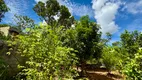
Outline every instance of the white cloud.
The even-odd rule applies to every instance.
[[[93,11],[91,7],[92,6],[80,4],[72,2],[69,0],[63,0],[65,1],[61,0],[58,0],[58,2],[62,5],[63,5],[67,6],[69,10],[73,15],[81,17],[81,16],[88,15],[91,17],[93,17],[94,16]]]
[[[44,2],[44,3],[48,0],[35,0],[36,4],[37,3],[40,1]]]
[[[133,14],[142,13],[142,0],[138,0],[137,2],[133,2],[127,3],[123,9],[125,11],[126,10],[131,13]]]
[[[82,17],[80,16],[89,15],[91,17],[93,17],[94,16],[93,11],[91,6],[77,3],[73,2],[72,2],[69,0],[56,0],[61,4],[59,5],[64,5],[68,7],[69,10],[72,15]],[[48,0],[35,0],[35,2],[42,1],[42,2],[46,2]]]
[[[93,0],[92,3],[93,3],[92,8],[94,9],[95,19],[96,19],[98,24],[100,25],[102,29],[101,30],[103,33],[104,34],[107,32],[113,33],[117,32],[119,28],[117,24],[116,24],[114,20],[115,20],[115,15],[117,14],[120,4],[119,2],[116,2],[112,0]]]

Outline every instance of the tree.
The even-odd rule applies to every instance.
[[[33,9],[38,15],[39,16],[44,20],[45,20],[48,25],[56,26],[54,25],[59,26],[65,26],[65,28],[69,28],[73,23],[74,22],[74,18],[75,17],[71,16],[71,14],[66,6],[62,5],[58,5],[60,4],[56,1],[58,0],[47,0],[47,2],[45,3],[41,2],[37,2],[39,3],[35,5]],[[60,19],[56,19],[55,16],[59,18]]]
[[[27,31],[24,29],[31,28],[32,29],[35,25],[34,20],[33,20],[27,16],[23,16],[21,15],[17,16],[19,15],[15,15],[15,21],[17,24],[19,30],[25,32],[23,31]]]
[[[71,16],[71,14],[66,6],[62,5],[60,7],[60,16],[58,22],[59,25],[62,25],[66,27],[67,28],[69,28],[74,22],[74,18],[75,17]]]
[[[111,35],[108,31],[106,34],[106,36],[108,41],[110,41],[112,37],[112,33]]]
[[[58,15],[60,8],[60,6],[58,2],[56,1],[58,0],[47,0],[46,4],[40,1],[39,0],[38,4],[35,5],[33,9],[37,14],[43,18],[43,20],[45,20],[47,24],[52,25],[53,25],[53,24],[55,20],[54,16]]]
[[[106,38],[102,38],[101,41],[101,45],[103,46],[107,46],[110,41],[112,37],[112,33],[111,35],[108,31],[106,34]]]
[[[66,37],[64,41],[63,40],[64,44],[68,47],[71,47],[78,51],[79,52],[76,52],[77,57],[79,58],[79,62],[81,65],[82,69],[82,73],[83,73],[85,69],[84,65],[85,66],[87,60],[88,60],[92,57],[98,59],[100,56],[101,58],[101,52],[102,48],[103,47],[99,46],[99,43],[101,39],[101,33],[99,31],[100,27],[95,23],[94,22],[90,22],[90,20],[88,16],[83,16],[78,22],[75,26],[75,28],[70,28],[72,29],[67,30],[67,33],[65,33]]]
[[[19,35],[15,41],[11,43],[18,44],[18,47],[17,54],[20,54],[25,57],[29,59],[26,61],[26,65],[22,66],[20,66],[23,70],[22,69],[21,75],[26,75],[27,80],[28,79],[45,80],[53,80],[57,78],[59,79],[72,78],[77,75],[76,74],[76,73],[74,69],[73,70],[73,65],[76,64],[77,61],[75,60],[77,59],[75,54],[73,52],[75,51],[71,48],[65,47],[61,44],[64,44],[60,41],[60,37],[59,35],[63,34],[62,32],[62,28],[64,27],[60,27],[53,29],[52,28],[52,27],[47,25],[46,27],[44,26],[40,26],[36,27],[29,32],[32,34]]]
[[[0,0],[0,23],[1,21],[4,16],[4,14],[10,10],[7,6],[3,0]]]
[[[95,23],[91,22],[89,22],[89,17],[87,16],[83,16],[80,20],[80,21],[76,26],[77,34],[77,38],[79,42],[79,43],[83,44],[82,43],[84,44],[82,45],[78,48],[83,48],[81,49],[83,50],[79,49],[79,53],[84,54],[83,56],[87,58],[90,58],[86,56],[88,55],[90,56],[92,55],[97,58],[98,57],[100,56],[98,54],[101,52],[97,53],[97,50],[98,50],[99,52],[99,48],[97,49],[98,45],[99,42],[101,38],[101,33],[99,33],[99,31],[100,27]]]
[[[141,42],[142,34],[141,33],[137,31],[129,32],[126,30],[125,32],[121,34],[121,39],[122,47],[129,53],[130,57],[133,57],[135,52],[136,54],[137,52],[139,47],[141,47],[142,40]]]
[[[119,41],[115,41],[117,42],[113,42],[112,45],[113,46],[117,46],[121,47],[121,42]]]

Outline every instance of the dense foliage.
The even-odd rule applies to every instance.
[[[3,80],[21,79],[30,80],[62,80],[73,79],[79,76],[84,76],[87,69],[86,68],[87,62],[95,60],[94,62],[90,62],[90,64],[101,63],[98,68],[102,67],[105,68],[110,75],[112,70],[118,70],[121,74],[125,75],[127,80],[142,80],[142,41],[142,33],[138,31],[134,31],[130,32],[126,30],[122,33],[120,37],[120,41],[115,42],[111,44],[110,42],[113,34],[106,33],[106,39],[102,38],[102,33],[100,32],[101,26],[90,20],[88,16],[83,16],[78,20],[74,20],[74,16],[72,16],[67,7],[59,4],[57,0],[48,0],[44,3],[39,1],[33,8],[33,9],[37,14],[40,18],[46,22],[46,24],[39,24],[35,25],[35,21],[27,16],[19,15],[15,15],[15,20],[16,24],[14,24],[15,28],[9,36],[4,36],[0,30],[0,79]],[[0,22],[4,15],[9,9],[6,5],[3,0],[0,0]],[[12,63],[16,64],[16,67],[17,72],[11,74],[17,74],[15,75],[9,75],[10,68],[14,64],[8,64],[7,59],[10,59]],[[0,24],[0,28],[1,27],[9,26],[6,24]],[[81,75],[79,70],[77,71],[76,67],[80,67],[81,71]],[[16,62],[12,62],[13,58],[12,57],[16,58]]]
[[[140,48],[138,52],[138,53],[135,54],[133,59],[129,58],[128,59],[128,60],[124,66],[123,67],[123,73],[127,75],[127,79],[130,80],[142,80],[142,51]]]
[[[74,71],[73,67],[77,61],[76,55],[73,53],[75,49],[66,47],[63,46],[61,41],[60,40],[60,36],[58,35],[62,35],[64,31],[60,31],[62,30],[62,27],[57,28],[54,30],[50,27],[52,26],[39,26],[37,27],[36,27],[30,31],[30,34],[26,35],[19,35],[17,39],[14,42],[17,44],[19,44],[17,48],[18,49],[17,54],[20,54],[28,59],[25,66],[21,66],[23,69],[20,75],[26,75],[26,78],[29,79],[47,80],[51,80],[57,78],[72,78],[77,75],[76,74],[75,69]]]
[[[59,26],[65,26],[65,28],[67,28],[71,27],[71,26],[74,22],[74,18],[75,17],[71,16],[71,14],[66,6],[62,5],[61,5],[56,1],[58,0],[47,0],[46,3],[44,3],[40,1],[39,0],[38,4],[35,5],[33,9],[41,18],[43,20],[48,24],[52,26],[58,25]]]
[[[109,73],[113,70],[115,70],[119,64],[119,63],[121,60],[121,55],[112,47],[108,46],[104,48],[103,51],[102,57],[102,61],[105,65],[105,66],[107,69]]]
[[[99,45],[101,38],[101,32],[100,34],[99,29],[100,27],[95,23],[90,21],[89,16],[84,16],[74,25],[75,26],[71,28],[66,30],[66,34],[65,32],[62,38],[63,41],[65,46],[70,47],[78,51],[79,52],[75,52],[77,56],[79,59],[79,65],[81,65],[82,72],[84,72],[82,71],[86,69],[84,68],[87,61],[91,59],[92,58],[99,59],[97,58],[101,57],[101,51],[102,47]]]

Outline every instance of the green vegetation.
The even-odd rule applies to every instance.
[[[0,27],[8,27],[10,25],[6,24],[0,24]]]
[[[4,0],[0,0],[0,23],[1,21],[4,16],[4,14],[10,10],[5,3]]]
[[[77,61],[77,57],[76,56],[73,52],[74,52],[74,49],[66,47],[63,46],[61,41],[60,40],[60,36],[58,35],[62,35],[64,31],[60,31],[62,30],[62,27],[59,27],[53,30],[51,27],[52,26],[38,26],[40,27],[36,27],[29,32],[33,34],[23,35],[19,35],[17,39],[13,42],[11,43],[19,44],[17,48],[17,54],[20,54],[29,59],[24,63],[27,64],[23,66],[19,66],[22,68],[22,73],[21,71],[20,76],[25,75],[26,75],[26,78],[29,79],[48,80],[58,78],[62,79],[65,78],[71,78],[75,76],[76,74],[75,70],[73,68]]]
[[[141,63],[142,59],[142,51],[140,48],[138,52],[138,53],[135,54],[133,59],[129,58],[128,59],[128,60],[124,66],[123,69],[123,73],[127,75],[127,79],[130,80],[142,80],[142,63],[141,65],[142,61]]]
[[[19,28],[17,29],[22,32],[23,31],[27,31],[24,29],[29,28],[33,28],[35,24],[34,25],[34,20],[33,20],[27,16],[17,15],[15,15],[15,21],[17,25],[15,25]]]
[[[45,3],[39,2],[35,5],[33,9],[37,14],[39,16],[44,20],[45,20],[47,24],[42,24],[36,25],[33,20],[28,17],[29,16],[15,15],[16,26],[15,24],[16,30],[20,30],[18,34],[12,34],[12,36],[4,36],[2,32],[0,32],[0,80],[10,80],[14,79],[19,80],[59,80],[76,79],[74,78],[85,76],[87,72],[86,65],[90,61],[90,64],[99,63],[104,64],[103,68],[107,69],[108,73],[111,74],[111,71],[119,70],[120,74],[125,75],[127,80],[142,80],[142,35],[140,32],[136,31],[131,32],[127,31],[127,30],[120,35],[121,40],[113,43],[109,44],[110,39],[111,41],[112,34],[106,32],[106,39],[101,38],[102,34],[100,31],[100,26],[94,22],[90,21],[89,16],[83,16],[78,20],[74,20],[74,18],[71,14],[66,6],[61,5],[55,0],[49,0]],[[6,6],[3,0],[0,0],[0,9],[5,12],[0,13],[4,18],[4,13],[10,10]],[[16,70],[13,75],[9,75],[10,69],[13,65],[11,64],[16,64]],[[17,60],[8,65],[7,59],[13,60],[12,56]],[[81,71],[80,72],[75,68],[80,67]],[[7,24],[1,25],[1,27],[8,26]],[[58,15],[59,19],[53,18]],[[95,60],[95,62],[91,62],[91,61]],[[102,66],[100,64],[99,68]],[[1,21],[1,16],[0,20]]]
[[[7,69],[8,66],[7,65],[1,57],[0,58],[0,79],[2,80],[6,80],[7,75],[7,71],[8,67]]]
[[[65,26],[65,28],[68,28],[72,26],[70,25],[72,25],[74,21],[74,17],[72,16],[71,15],[71,14],[66,6],[60,5],[59,4],[57,1],[58,0],[49,0],[45,3],[44,3],[40,1],[39,0],[38,4],[35,5],[33,9],[37,14],[39,16],[43,19],[41,20],[45,20],[45,21],[48,25],[55,26],[55,25],[58,26]],[[55,16],[59,17],[59,19],[56,19]]]
[[[110,47],[108,46],[104,48],[103,51],[102,57],[102,61],[105,65],[109,73],[113,70],[115,70],[119,64],[119,60],[120,62],[121,60],[119,53],[116,51],[115,50],[113,47]]]

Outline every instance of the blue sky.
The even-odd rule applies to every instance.
[[[137,30],[142,31],[142,0],[56,0],[62,5],[66,5],[69,9],[69,10],[75,17],[77,19],[84,15],[89,15],[91,19],[92,20],[100,25],[102,29],[101,30],[103,33],[104,34],[107,32],[109,32],[113,34],[112,42],[119,40],[120,40],[120,34],[126,29],[130,31]],[[14,19],[13,15],[15,14],[20,15],[24,15],[28,16],[33,19],[37,23],[41,22],[39,19],[39,18],[35,12],[32,9],[34,6],[38,1],[42,1],[44,2],[47,0],[4,0],[8,6],[8,7],[12,10],[5,14],[5,17],[1,23],[9,23],[11,24],[15,22]]]

